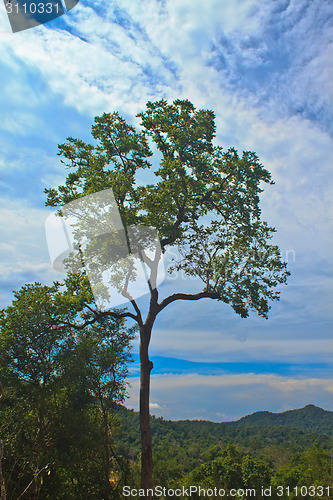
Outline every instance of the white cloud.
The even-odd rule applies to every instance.
[[[42,73],[52,91],[62,95],[65,103],[74,106],[81,111],[92,114],[96,114],[106,110],[120,108],[132,114],[138,111],[148,99],[151,92],[158,92],[172,83],[174,77],[171,71],[167,68],[157,47],[148,42],[140,31],[132,25],[132,33],[125,29],[112,18],[113,9],[109,5],[106,18],[98,16],[90,6],[79,4],[76,8],[75,15],[67,17],[69,31],[49,29],[47,25],[18,33],[14,37],[4,36],[3,43],[14,56]],[[23,95],[22,91],[16,94]]]
[[[201,330],[191,329],[171,329],[163,330],[157,329],[153,332],[151,354],[155,356],[161,356],[200,362],[255,362],[262,361],[275,363],[280,362],[293,363],[322,362],[331,363],[333,351],[333,344],[331,338],[309,338],[299,330],[293,332],[289,325],[285,332],[281,332],[281,325],[273,329],[272,326],[262,327],[252,324],[247,332],[245,323],[241,329],[230,321],[220,331],[207,329],[202,331],[202,321],[200,321]],[[204,309],[200,309],[201,315]],[[246,334],[243,338],[241,333]]]
[[[13,201],[6,199],[2,199],[0,205],[0,231],[4,242],[0,247],[0,263],[1,290],[0,299],[1,303],[0,307],[4,307],[8,305],[11,299],[11,292],[20,288],[27,283],[37,281],[50,284],[53,280],[62,279],[64,275],[60,275],[52,270],[46,243],[44,226],[46,218],[49,212],[45,209],[34,209],[25,202]]]
[[[149,406],[150,410],[156,410],[161,409],[160,405],[157,403],[150,403]]]
[[[236,419],[255,411],[266,410],[276,412],[283,411],[287,408],[295,408],[304,406],[308,404],[315,404],[329,410],[333,410],[332,401],[333,379],[301,378],[295,378],[261,374],[213,375],[199,375],[194,373],[185,375],[152,375],[151,382],[151,398],[158,401],[161,408],[160,413],[167,419],[210,419],[216,421],[228,421]],[[138,401],[139,379],[131,378],[130,396],[126,403],[126,407],[138,409]]]
[[[235,2],[216,0],[204,3],[198,0],[170,0],[163,4],[156,0],[131,2],[119,0],[111,4],[102,0],[97,7],[92,3],[79,3],[77,7],[62,19],[70,31],[51,29],[46,25],[12,35],[2,35],[4,47],[15,56],[36,67],[42,72],[54,91],[63,94],[66,101],[92,114],[110,108],[121,108],[131,113],[138,110],[150,96],[169,96],[183,88],[187,92],[187,83],[196,72],[200,78],[194,81],[199,89],[203,79],[207,80],[207,64],[216,62],[218,81],[223,92],[235,93],[251,105],[261,106],[259,100],[268,99],[275,112],[284,107],[306,107],[309,111],[320,113],[330,102],[332,69],[329,56],[329,47],[332,29],[329,19],[330,6],[327,1],[315,2],[309,6],[302,0],[283,9],[283,2],[248,0]],[[224,67],[217,63],[224,59]]]

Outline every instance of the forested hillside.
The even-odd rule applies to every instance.
[[[243,418],[235,422],[217,423],[206,421],[168,421],[161,418],[151,417],[154,449],[155,483],[164,486],[188,484],[199,484],[208,487],[223,485],[227,488],[253,486],[288,485],[293,488],[299,485],[332,485],[333,423],[333,413],[311,405],[304,408],[277,414],[266,412],[258,412]],[[139,413],[119,405],[117,412],[122,422],[121,430],[118,437],[119,451],[131,459],[134,465],[139,458],[140,443],[139,428]],[[294,493],[281,498],[297,498]],[[304,494],[303,498],[312,498],[313,496]],[[233,476],[228,483],[225,478]],[[331,498],[323,493],[322,498]]]
[[[207,488],[222,488],[228,493],[232,489],[242,489],[251,488],[256,490],[256,498],[261,498],[261,488],[272,488],[271,498],[296,499],[297,488],[304,486],[302,498],[311,499],[322,490],[308,490],[309,486],[326,487],[315,498],[332,499],[333,483],[332,468],[333,442],[332,421],[333,413],[309,405],[304,408],[277,414],[258,412],[234,422],[217,423],[206,421],[169,421],[162,418],[151,417],[154,451],[154,484],[166,488],[179,488],[195,485]],[[77,401],[74,408],[69,407],[63,415],[58,414],[55,427],[49,422],[48,438],[45,442],[42,456],[45,469],[39,468],[41,479],[38,497],[52,500],[65,499],[103,499],[105,489],[102,471],[105,465],[103,434],[98,408],[85,401],[83,405]],[[139,413],[114,403],[109,409],[110,472],[108,498],[123,499],[123,488],[126,484],[135,489],[139,488],[140,468],[140,446]],[[26,449],[26,432],[13,440],[13,427],[7,419],[11,412],[12,401],[4,399],[0,429],[4,444],[3,472],[7,488],[7,499],[16,499],[18,488],[22,492],[29,483],[29,475],[34,458],[34,451]],[[275,495],[282,484],[294,490],[288,495]],[[22,498],[35,498],[30,486]],[[23,452],[28,460],[24,466]],[[30,414],[31,432],[34,425]],[[76,419],[71,422],[71,411]],[[15,477],[21,478],[19,483],[15,482]],[[194,493],[191,498],[200,498]],[[171,498],[166,494],[165,500]]]
[[[199,420],[171,421],[161,418],[151,417],[151,423],[156,455],[161,457],[163,449],[168,456],[180,454],[192,455],[194,461],[213,456],[214,452],[210,448],[223,447],[232,443],[257,455],[264,454],[273,458],[278,462],[286,459],[292,454],[306,449],[315,443],[328,450],[333,447],[333,413],[314,406],[309,405],[304,408],[277,414],[266,412],[257,412],[234,422],[217,423]],[[123,451],[134,458],[139,451],[139,413],[119,405],[117,412],[122,422],[122,429],[119,438]]]
[[[333,412],[325,410],[310,404],[303,408],[296,410],[291,410],[280,413],[273,413],[265,411],[257,412],[242,418],[233,424],[238,426],[243,425],[254,425],[277,426],[284,426],[307,430],[323,434],[333,435]]]

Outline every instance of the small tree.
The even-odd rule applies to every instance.
[[[141,484],[144,489],[152,489],[152,446],[149,413],[150,375],[153,365],[149,358],[149,347],[153,326],[157,316],[165,307],[178,300],[196,300],[210,298],[229,304],[240,317],[246,318],[252,309],[266,319],[269,309],[269,301],[278,299],[279,293],[274,289],[281,283],[285,283],[289,273],[281,259],[278,247],[269,243],[275,230],[262,220],[259,204],[262,183],[273,184],[270,173],[260,164],[255,153],[248,151],[239,156],[234,148],[224,152],[220,146],[214,146],[215,126],[213,110],[197,110],[189,100],[177,100],[170,104],[163,100],[156,102],[148,102],[146,111],[138,115],[141,119],[141,132],[137,131],[115,112],[95,118],[92,134],[98,145],[91,145],[70,137],[66,143],[59,146],[59,154],[63,156],[63,161],[72,171],[68,174],[65,185],[46,190],[48,206],[59,207],[84,196],[108,188],[112,188],[125,231],[132,225],[143,225],[155,228],[160,238],[162,254],[157,250],[153,260],[157,264],[168,247],[177,247],[180,259],[175,259],[171,270],[183,270],[186,275],[200,278],[202,287],[193,293],[176,292],[160,300],[156,282],[156,265],[150,265],[148,311],[144,318],[136,300],[127,294],[134,310],[121,313],[112,310],[100,312],[95,310],[96,319],[102,315],[130,318],[137,322],[140,332],[140,421],[142,452]],[[148,139],[153,142],[161,157],[159,167],[155,172],[156,182],[145,186],[136,185],[137,173],[140,169],[153,168],[147,159],[153,154],[149,146]]]

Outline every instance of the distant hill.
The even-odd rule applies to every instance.
[[[274,413],[267,411],[259,411],[241,418],[237,421],[216,423],[216,422],[197,420],[180,420],[176,421],[166,420],[162,418],[151,417],[153,426],[159,424],[175,429],[180,428],[182,429],[187,428],[193,430],[199,427],[202,429],[204,427],[210,431],[230,427],[250,427],[288,427],[323,435],[333,436],[333,411],[328,411],[314,405],[310,404],[303,408],[290,410],[280,413]],[[128,409],[121,405],[119,411],[123,418],[129,418],[133,425],[135,421],[139,422],[139,413]]]
[[[260,411],[244,417],[239,420],[234,422],[230,422],[231,425],[240,426],[251,426],[255,425],[272,427],[283,426],[295,428],[313,432],[320,434],[333,435],[333,412],[325,410],[319,407],[309,404],[303,408],[286,411],[282,413],[273,413],[266,411]]]
[[[210,421],[194,420],[172,421],[161,418],[151,417],[151,424],[155,457],[166,460],[170,457],[174,457],[175,463],[182,462],[187,471],[198,465],[198,457],[205,460],[215,458],[219,451],[229,444],[233,444],[245,451],[259,456],[263,456],[275,463],[284,463],[292,454],[309,449],[314,443],[325,449],[333,450],[333,412],[327,411],[313,405],[309,405],[303,408],[275,414],[267,411],[256,412],[237,421],[216,423]],[[140,444],[139,413],[121,406],[116,410],[122,422],[120,434],[117,438],[124,455],[135,460],[140,454]]]
[[[171,479],[184,485],[184,478],[194,478],[193,474],[201,474],[203,465],[213,474],[216,464],[221,464],[227,449],[233,450],[227,461],[238,456],[251,456],[255,463],[266,464],[277,476],[278,484],[283,484],[283,474],[287,474],[286,484],[290,484],[290,469],[297,479],[305,466],[305,474],[317,469],[321,481],[324,473],[330,478],[330,461],[333,457],[333,412],[326,411],[313,405],[309,405],[300,409],[278,413],[263,411],[257,412],[233,422],[215,422],[199,420],[183,420],[173,421],[151,416],[155,481],[159,484],[168,485]],[[118,405],[119,430],[115,438],[117,453],[136,464],[140,461],[140,436],[139,413]],[[326,483],[330,484],[331,479],[326,479]]]

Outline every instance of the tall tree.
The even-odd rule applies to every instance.
[[[267,319],[270,301],[278,299],[279,295],[276,286],[285,282],[289,273],[281,259],[279,248],[269,242],[275,230],[262,220],[258,197],[262,191],[262,183],[273,184],[270,173],[261,165],[255,153],[247,151],[240,155],[232,148],[224,152],[222,148],[213,144],[215,133],[215,112],[208,110],[197,110],[189,100],[177,100],[170,104],[162,100],[157,102],[148,102],[146,110],[138,115],[141,120],[141,130],[137,131],[117,113],[106,113],[96,118],[91,133],[97,144],[87,144],[78,139],[68,138],[66,143],[59,146],[59,152],[66,166],[71,169],[64,185],[46,190],[48,206],[59,207],[101,190],[112,188],[128,242],[131,227],[143,225],[157,229],[161,246],[156,246],[154,258],[148,258],[147,253],[141,258],[148,266],[149,297],[147,314],[142,313],[134,296],[128,294],[126,271],[123,275],[113,261],[113,271],[122,274],[123,295],[128,297],[133,307],[133,311],[95,310],[95,319],[103,316],[132,318],[138,324],[140,332],[140,421],[142,452],[141,485],[146,490],[152,488],[152,446],[149,411],[150,375],[153,365],[149,358],[149,347],[154,323],[158,314],[167,306],[178,300],[195,301],[204,298],[211,298],[231,305],[235,312],[245,319],[251,309]],[[178,291],[160,300],[157,285],[157,266],[168,247],[176,247],[180,257],[174,261],[172,269],[182,270],[186,275],[200,277],[201,287],[193,293]],[[136,184],[140,169],[152,168],[149,158],[153,154],[149,146],[149,139],[158,150],[159,166],[155,172],[156,182],[144,186]],[[105,265],[106,255],[101,246],[100,266]]]

